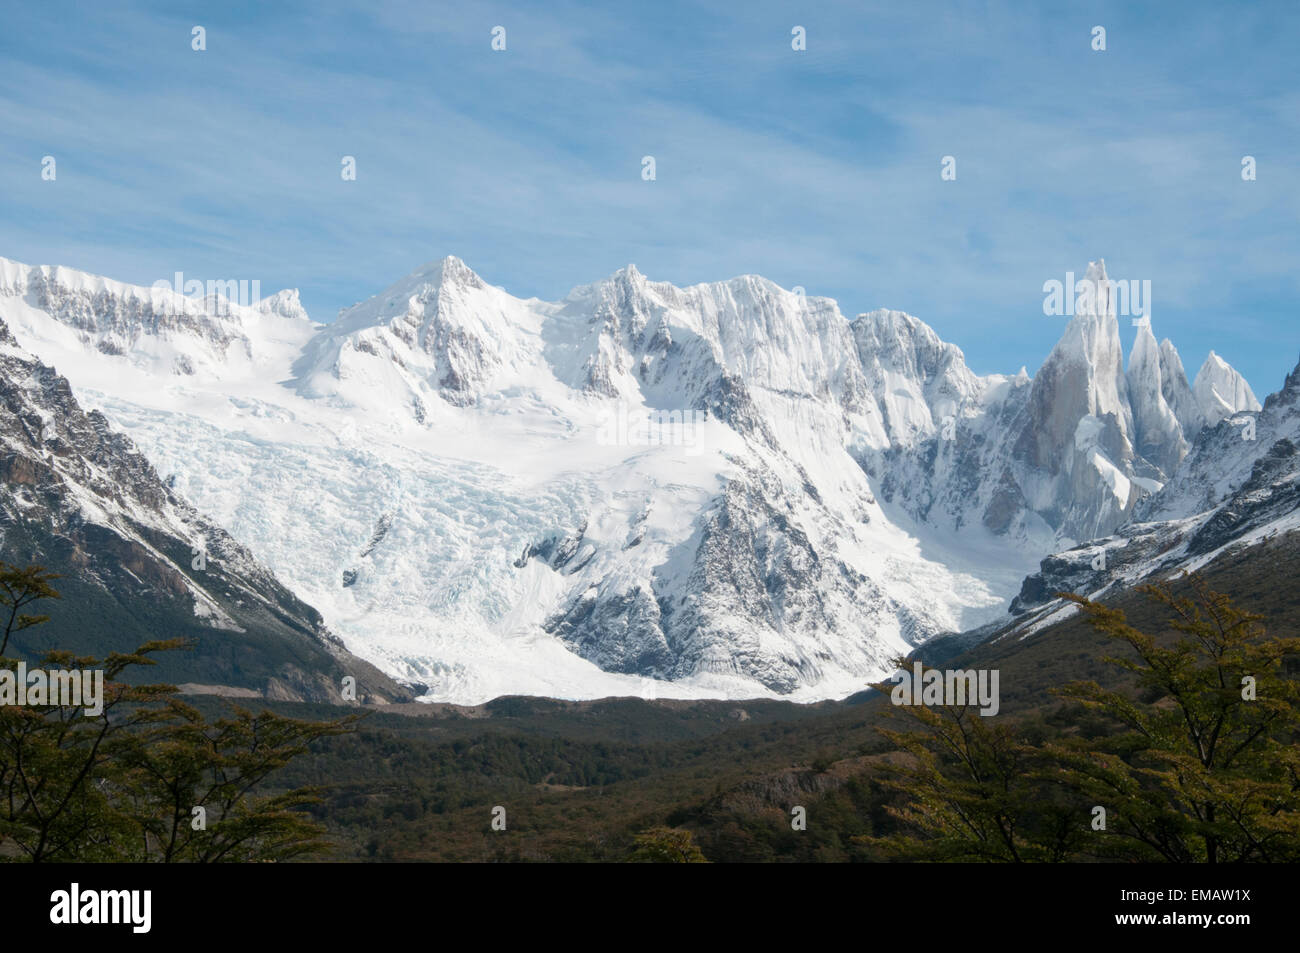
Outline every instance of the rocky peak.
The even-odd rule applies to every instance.
[[[1071,319],[1062,336],[1034,378],[1030,397],[1029,418],[1017,449],[1019,454],[1034,466],[1054,474],[1069,466],[1068,458],[1080,421],[1090,417],[1099,422],[1095,442],[1115,464],[1125,468],[1132,456],[1131,436],[1133,428],[1114,302],[1109,296],[1104,261],[1091,262],[1084,279],[1097,289]]]
[[[1197,375],[1193,389],[1202,415],[1206,423],[1212,426],[1225,418],[1241,411],[1256,411],[1260,409],[1260,405],[1245,379],[1224,360],[1211,350]]]
[[[1178,352],[1170,339],[1166,338],[1160,342],[1160,366],[1162,394],[1168,407],[1172,410],[1179,422],[1186,440],[1190,444],[1204,425],[1204,420]]]
[[[1167,402],[1161,351],[1147,321],[1139,325],[1126,377],[1128,394],[1134,422],[1134,442],[1137,453],[1159,469],[1161,481],[1173,471],[1187,451],[1187,444],[1179,418]]]

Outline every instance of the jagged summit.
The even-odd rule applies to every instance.
[[[347,404],[395,414],[399,420],[423,423],[429,403],[440,398],[460,407],[473,401],[498,378],[531,363],[538,346],[534,340],[540,317],[529,305],[486,283],[458,257],[448,256],[420,267],[372,297],[342,312],[335,322],[322,329],[306,346],[293,368],[295,388],[307,397],[328,397]]]
[[[284,289],[268,297],[262,298],[256,305],[257,309],[267,314],[297,320],[310,321],[309,317],[301,302],[299,289]]]
[[[1126,378],[1134,425],[1134,445],[1138,454],[1157,468],[1162,481],[1172,473],[1187,452],[1188,446],[1183,425],[1166,397],[1166,393],[1181,394],[1187,387],[1185,378],[1165,382],[1165,375],[1181,375],[1181,365],[1170,344],[1171,359],[1166,360],[1148,322],[1139,325],[1129,360]]]
[[[1032,470],[1050,475],[1050,481],[1021,481],[1030,508],[1041,514],[1067,538],[1088,538],[1121,521],[1141,493],[1141,485],[1134,482],[1143,470],[1133,448],[1135,428],[1125,375],[1114,300],[1110,297],[1103,260],[1090,263],[1084,280],[1092,283],[1093,293],[1081,295],[1075,311],[1054,348],[1033,379],[1024,418],[1019,424],[1013,457]]]
[[[1245,379],[1211,349],[1196,378],[1193,389],[1205,423],[1212,426],[1224,418],[1244,410],[1256,411],[1262,408]]]
[[[1162,394],[1168,407],[1175,415],[1182,429],[1185,440],[1190,444],[1204,425],[1204,418],[1190,384],[1179,354],[1170,339],[1164,338],[1160,345],[1160,365]]]
[[[1131,519],[1106,538],[1044,558],[1038,571],[1027,578],[1011,609],[1027,613],[1013,625],[1024,634],[1055,613],[1074,611],[1053,597],[1057,592],[1074,592],[1097,600],[1110,591],[1198,570],[1221,556],[1236,558],[1249,547],[1300,531],[1300,364],[1279,391],[1270,395],[1260,410],[1245,409],[1200,430],[1188,454],[1162,489],[1140,501]]]
[[[285,291],[254,301],[251,281],[204,281],[204,294],[187,295],[171,287],[174,275],[160,279],[158,286],[136,286],[63,267],[29,266],[0,258],[0,300],[8,304],[7,318],[19,339],[39,353],[77,360],[89,353],[123,358],[142,373],[184,378],[242,378],[277,374],[285,354],[298,351],[315,329],[295,291]]]
[[[449,290],[478,289],[486,287],[482,279],[459,258],[449,255],[423,265],[394,282],[375,295],[344,310],[330,328],[334,333],[345,333],[389,320],[396,315],[405,314],[414,300],[422,302],[436,301],[445,287]]]

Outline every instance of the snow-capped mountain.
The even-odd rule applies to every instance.
[[[1009,628],[1023,634],[1075,610],[1053,596],[1060,591],[1076,592],[1093,598],[1155,578],[1165,578],[1200,568],[1227,553],[1271,537],[1300,530],[1300,368],[1296,366],[1281,390],[1269,396],[1261,409],[1240,409],[1200,432],[1178,470],[1161,491],[1141,501],[1132,518],[1107,537],[1046,558],[1037,572],[1027,578],[1012,610],[1026,613]],[[1237,397],[1244,403],[1254,399],[1244,390]]]
[[[120,358],[160,379],[176,376],[233,377],[246,373],[254,365],[253,338],[264,348],[273,343],[296,350],[304,345],[314,329],[294,291],[284,291],[248,306],[217,296],[189,297],[173,290],[133,286],[61,267],[27,266],[0,258],[0,297],[15,310],[13,320],[38,332],[61,350],[93,352],[103,356]]]
[[[35,632],[37,643],[27,644],[32,633],[20,633],[14,643],[36,655],[49,646],[103,657],[110,651],[129,652],[145,642],[178,636],[197,638],[195,652],[162,657],[165,674],[280,699],[340,701],[342,676],[355,677],[360,701],[410,700],[411,692],[345,651],[314,610],[291,594],[241,545],[201,515],[162,480],[144,456],[97,411],[83,412],[66,380],[21,347],[0,320],[0,467],[6,484],[0,495],[0,553],[7,562],[20,565],[36,563],[61,574],[55,584],[72,609],[52,612],[53,621]]]
[[[1193,389],[1204,425],[1213,426],[1223,419],[1242,410],[1259,411],[1260,405],[1244,378],[1211,350],[1197,375]]]
[[[325,326],[312,325],[291,292],[245,307],[116,284],[70,271],[0,263],[0,311],[21,341],[69,375],[80,397],[127,431],[183,494],[247,545],[361,655],[393,674],[431,685],[431,699],[474,702],[509,692],[582,697],[643,691],[651,678],[661,694],[821,698],[850,693],[887,670],[889,659],[939,633],[966,629],[1003,613],[1026,571],[1059,546],[1111,532],[1170,476],[1195,433],[1201,391],[1236,407],[1250,393],[1217,369],[1194,394],[1172,345],[1141,336],[1126,374],[1110,301],[1076,314],[1037,376],[974,375],[956,347],[904,312],[876,311],[847,321],[833,301],[789,292],[756,275],[684,288],[648,280],[632,266],[554,302],[517,299],[450,257],[420,269]],[[1102,262],[1088,276],[1105,281]]]
[[[1207,417],[1188,384],[1177,352],[1168,340],[1158,347],[1148,323],[1140,328],[1125,372],[1114,302],[1104,294],[1087,299],[1031,382],[1028,376],[978,378],[968,372],[956,347],[938,344],[933,332],[912,318],[909,325],[891,312],[862,315],[853,324],[873,394],[908,395],[909,417],[884,404],[884,437],[854,450],[884,502],[900,506],[914,521],[951,532],[976,524],[1023,546],[1049,552],[1061,543],[1102,536],[1123,522],[1142,498],[1158,490],[1176,468]],[[898,363],[896,342],[905,326],[910,337],[902,352],[922,356],[917,364]],[[1091,263],[1084,280],[1107,288],[1104,261]],[[1239,409],[1246,406],[1241,391],[1230,391]]]

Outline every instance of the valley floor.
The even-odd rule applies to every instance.
[[[330,792],[315,814],[330,828],[338,861],[626,861],[640,832],[663,826],[690,829],[709,861],[870,861],[883,859],[852,839],[893,829],[877,768],[898,754],[878,730],[891,724],[892,709],[882,694],[866,693],[844,701],[803,705],[773,701],[647,701],[631,697],[580,703],[510,696],[475,707],[411,705],[374,712],[356,734],[327,739],[279,776],[277,784],[323,784]],[[1063,731],[1073,731],[1086,716],[1057,699],[1051,691],[1073,680],[1094,679],[1113,688],[1126,684],[1104,660],[1116,647],[1076,616],[1020,639],[985,643],[948,660],[929,660],[946,668],[996,668],[1001,671],[1002,716],[1039,718]],[[1291,584],[1300,565],[1300,534],[1292,534],[1219,559],[1204,575],[1211,587],[1230,593],[1239,606],[1265,614],[1270,631],[1291,632],[1300,624],[1300,595]],[[1158,632],[1165,621],[1158,606],[1131,590],[1107,602],[1124,609],[1137,627]],[[303,718],[335,716],[339,709],[291,704],[282,709]],[[807,830],[792,830],[792,808],[806,808]],[[505,808],[505,830],[492,829],[493,808]]]

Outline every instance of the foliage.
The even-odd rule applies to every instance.
[[[1107,730],[1081,719],[1072,724],[1023,718],[992,725],[967,706],[905,708],[921,728],[909,731],[880,730],[901,755],[885,769],[884,785],[901,799],[886,809],[900,827],[889,835],[856,837],[859,844],[886,857],[915,860],[1054,861],[1092,858],[1180,862],[1292,861],[1300,858],[1300,684],[1286,672],[1286,662],[1300,656],[1300,640],[1267,637],[1258,615],[1243,612],[1197,577],[1190,577],[1191,598],[1176,597],[1168,586],[1144,586],[1140,591],[1174,613],[1167,626],[1177,637],[1156,637],[1135,629],[1121,610],[1063,593],[1083,609],[1090,624],[1131,651],[1106,661],[1134,677],[1135,690],[1104,688],[1095,681],[1076,681],[1057,691],[1083,712],[1100,715]]]
[[[183,648],[181,640],[149,642],[130,654],[113,653],[102,659],[52,651],[41,659],[41,668],[103,672],[102,710],[92,714],[62,698],[46,698],[47,704],[0,705],[0,858],[34,861],[179,861],[284,860],[326,850],[321,829],[301,809],[315,801],[316,791],[305,788],[273,794],[256,794],[254,789],[304,751],[314,739],[351,730],[355,717],[324,723],[302,721],[269,712],[257,714],[239,708],[210,722],[178,698],[172,685],[128,685],[120,679],[132,667],[154,665],[154,654]],[[20,614],[19,609],[41,598],[58,598],[37,566],[23,571],[0,563],[0,585],[16,629],[40,623],[43,617]],[[18,660],[0,658],[0,667],[17,672]]]
[[[1060,693],[1108,715],[1121,727],[1114,735],[1093,740],[1070,739],[1050,750],[1063,771],[1062,781],[1108,811],[1107,850],[1118,855],[1173,862],[1292,861],[1300,858],[1300,685],[1286,670],[1286,662],[1300,655],[1300,639],[1268,637],[1259,615],[1244,612],[1193,576],[1193,598],[1176,598],[1167,587],[1145,587],[1144,591],[1174,613],[1169,625],[1180,636],[1167,647],[1128,624],[1122,612],[1075,597],[1098,629],[1131,649],[1130,656],[1110,660],[1138,677],[1137,699],[1090,682],[1072,683]]]
[[[629,862],[650,863],[708,863],[707,859],[696,844],[692,833],[688,830],[678,828],[656,827],[637,835],[635,839],[636,848],[629,858]]]
[[[1003,862],[1064,861],[1078,849],[1082,827],[1070,819],[1078,808],[1044,781],[1051,769],[1038,745],[1041,725],[1012,722],[995,723],[980,715],[975,705],[937,707],[909,706],[903,710],[922,727],[911,731],[879,729],[902,755],[883,767],[882,787],[903,797],[885,809],[897,823],[897,832],[884,836],[862,836],[856,842],[882,852],[882,859]]]
[[[14,633],[48,621],[49,616],[28,614],[21,612],[25,607],[41,599],[58,599],[61,595],[48,583],[60,577],[40,566],[18,567],[0,561],[0,616],[5,618],[4,632],[0,642],[0,657],[3,657],[11,637]],[[8,610],[7,616],[3,616],[4,609]]]

